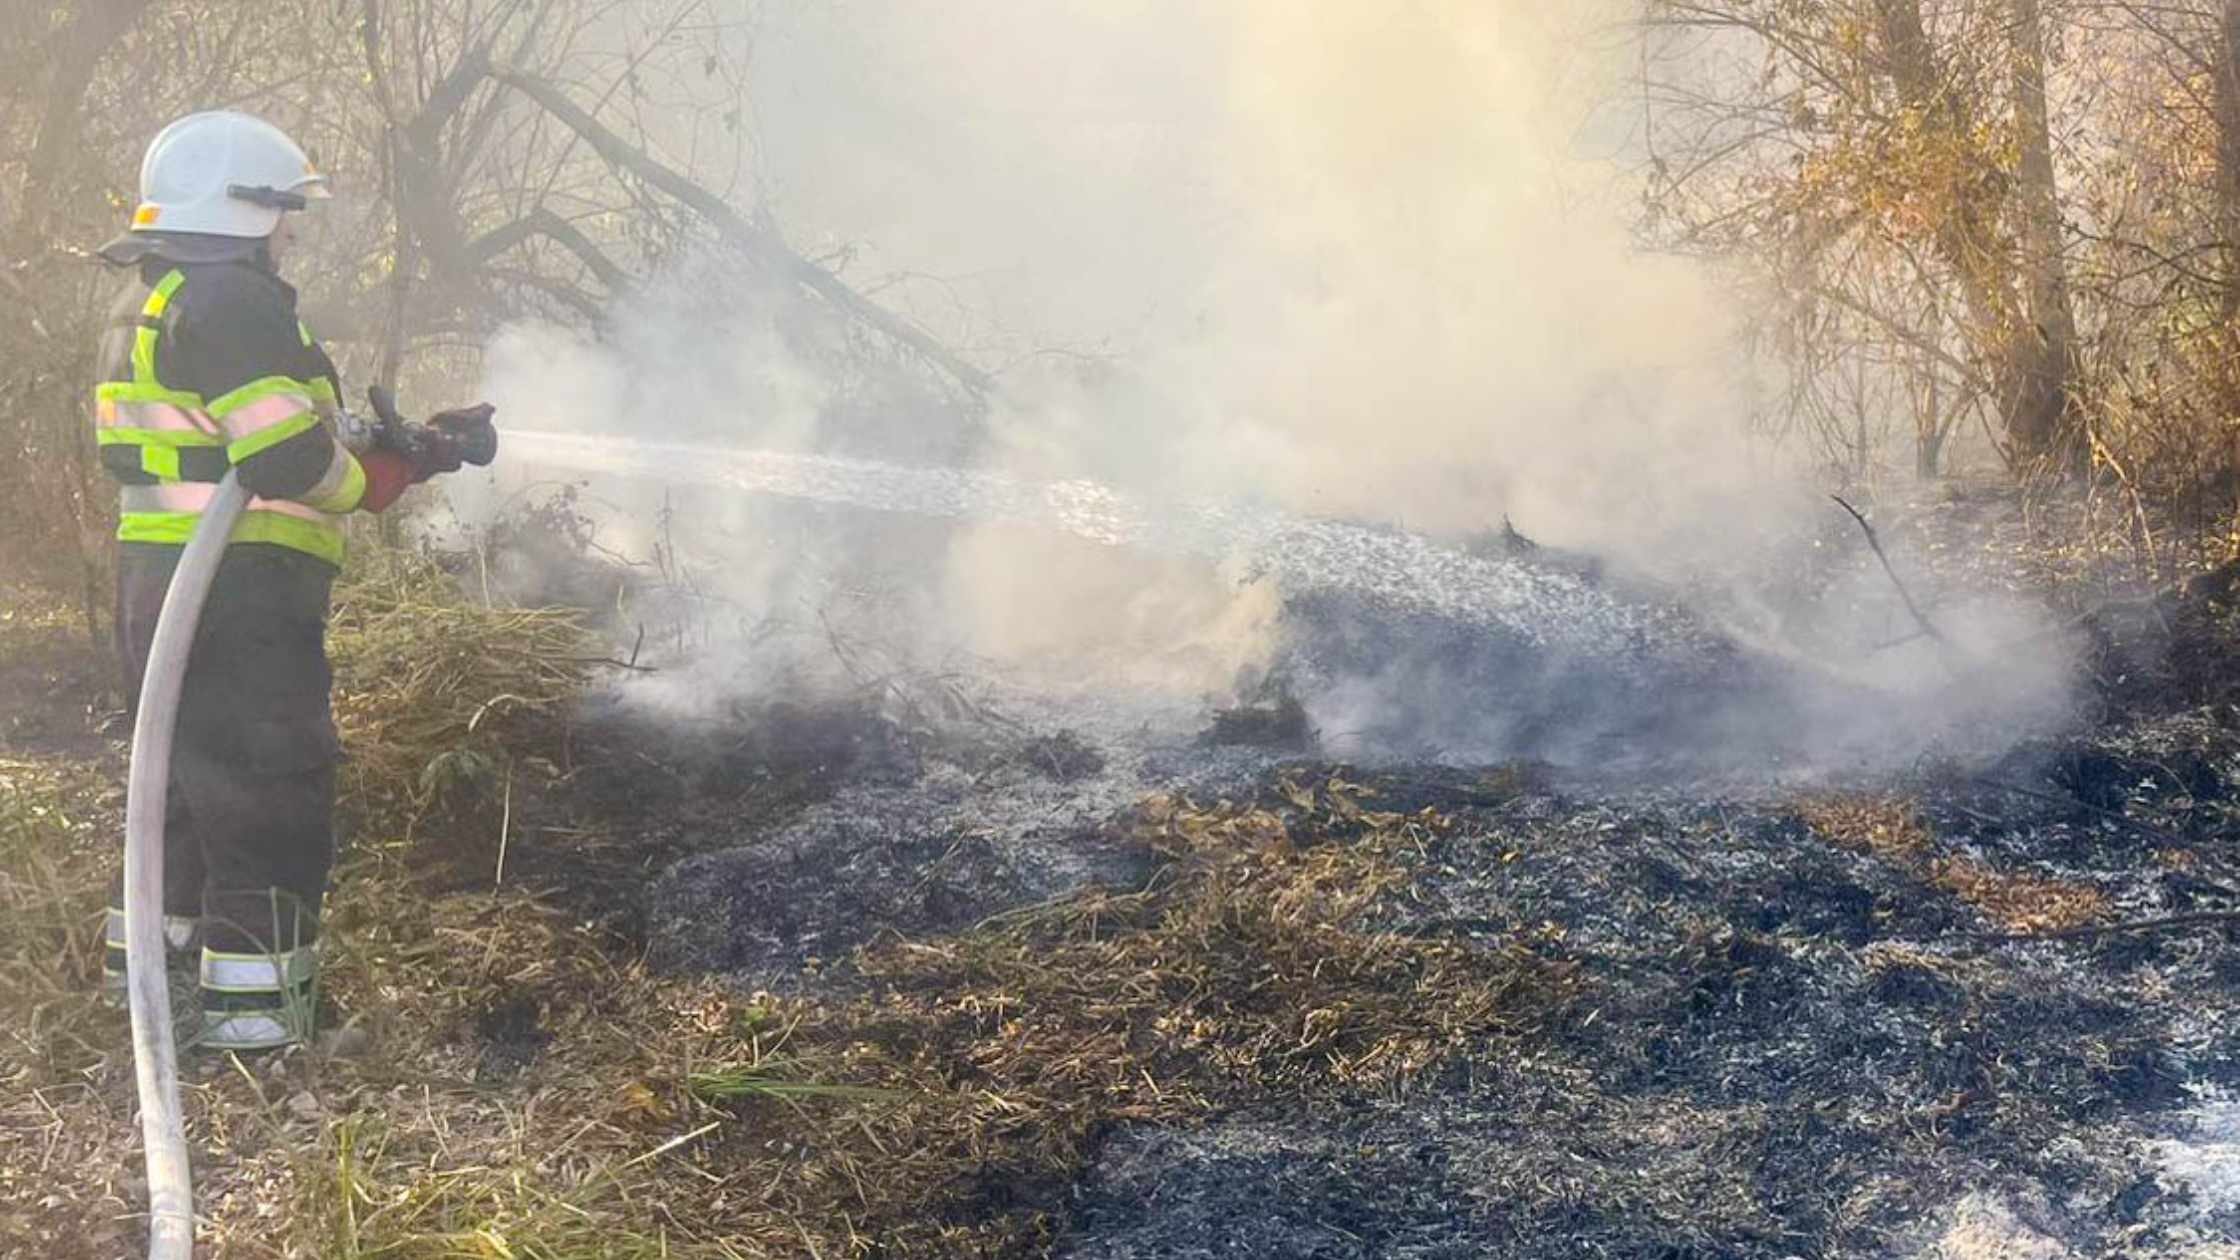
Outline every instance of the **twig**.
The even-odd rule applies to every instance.
[[[1924,635],[1942,645],[1949,646],[1949,640],[1926,616],[1896,572],[1881,543],[1875,529],[1863,514],[1841,496],[1831,495],[1832,499],[1853,517],[1863,531],[1867,541],[1905,606]]]
[[[569,657],[561,659],[570,664],[601,665],[638,673],[653,673],[660,672],[656,667],[636,665],[633,661],[624,661],[609,657]]]
[[[2091,925],[2048,932],[2003,933],[1970,933],[1960,934],[1972,939],[2008,942],[2047,941],[2078,939],[2133,932],[2154,931],[2221,923],[2240,923],[2240,910],[2192,913],[2158,918],[2131,920],[2108,924]]]
[[[2183,847],[2187,841],[2173,833],[2135,819],[2120,811],[2097,805],[2077,797],[2030,788],[1983,776],[1978,776],[1970,780],[1980,785],[2021,796],[2081,809],[2101,816],[2173,847]]]
[[[689,1132],[673,1137],[654,1148],[621,1165],[617,1171],[629,1169],[665,1154],[719,1128],[722,1122],[716,1121],[704,1125]]]
[[[1866,654],[1872,656],[1915,642],[1929,636],[1919,629],[1887,639],[1868,648]]]
[[[494,890],[502,885],[504,867],[510,833],[512,770],[510,762],[507,768],[502,809],[501,832],[497,855],[493,886]]]

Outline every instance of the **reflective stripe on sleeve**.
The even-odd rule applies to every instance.
[[[252,455],[309,428],[318,421],[310,386],[285,376],[270,376],[253,381],[209,402],[206,411],[221,426],[229,441],[229,455],[237,464]]]
[[[337,441],[328,469],[319,482],[301,496],[300,502],[326,513],[338,515],[356,510],[363,498],[367,484],[362,465],[346,447]]]
[[[227,445],[227,454],[230,461],[239,464],[264,451],[316,427],[320,423],[317,414],[309,410],[299,410],[284,419],[248,433]],[[250,410],[281,402],[275,397],[252,405]]]

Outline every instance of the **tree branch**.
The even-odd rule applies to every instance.
[[[993,388],[993,378],[905,320],[863,297],[830,273],[799,256],[768,233],[754,226],[715,194],[637,148],[572,102],[557,86],[535,77],[499,68],[492,77],[526,95],[584,139],[607,162],[630,173],[694,211],[717,229],[720,236],[776,272],[808,288],[847,314],[921,355],[977,394]]]
[[[533,237],[543,236],[562,246],[581,261],[611,290],[621,290],[630,284],[631,276],[608,257],[582,232],[548,208],[540,206],[523,218],[488,232],[465,246],[464,257],[473,265],[480,266]]]

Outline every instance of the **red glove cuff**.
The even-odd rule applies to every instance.
[[[390,507],[415,480],[415,470],[412,462],[399,452],[386,448],[378,448],[357,456],[366,481],[366,487],[359,504],[359,510],[378,513]]]

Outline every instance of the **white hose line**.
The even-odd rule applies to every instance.
[[[127,800],[125,886],[129,1002],[150,1204],[149,1260],[191,1260],[194,1235],[192,1183],[177,1078],[176,1053],[163,930],[164,830],[173,739],[186,666],[206,598],[232,531],[250,496],[229,471],[186,545],[169,584],[148,655],[133,736]]]

